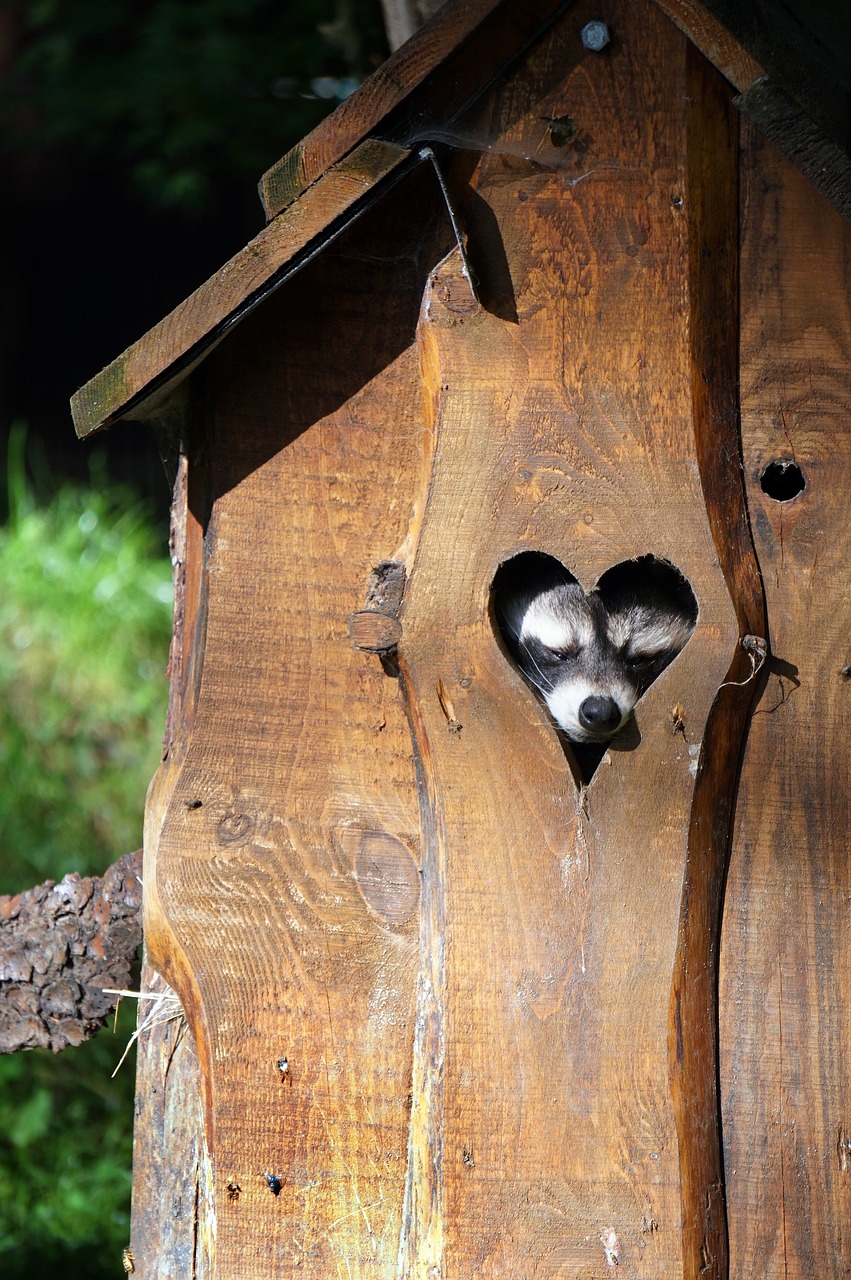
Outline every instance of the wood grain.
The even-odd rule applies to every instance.
[[[764,68],[735,38],[709,10],[697,0],[654,0],[659,8],[678,26],[694,45],[730,83],[743,93],[757,79],[764,74]]]
[[[745,126],[742,205],[742,429],[749,502],[768,605],[774,661],[766,692],[753,721],[742,773],[721,954],[721,1020],[724,1132],[731,1235],[731,1275],[781,1280],[844,1276],[851,1266],[851,1179],[847,1147],[851,1031],[846,994],[851,976],[848,914],[851,886],[848,857],[849,803],[849,682],[841,673],[849,663],[847,534],[851,517],[851,440],[848,423],[851,316],[848,301],[851,229],[778,151],[751,126]],[[778,458],[798,463],[808,486],[798,497],[782,503],[763,493],[759,477],[768,463]]]
[[[727,1279],[728,1248],[718,1086],[718,960],[722,911],[738,774],[751,706],[763,687],[759,671],[767,651],[765,605],[749,527],[741,474],[738,411],[738,256],[737,211],[738,130],[728,87],[706,60],[690,47],[687,54],[690,336],[696,453],[717,556],[736,610],[741,641],[711,711],[698,762],[688,839],[689,856],[684,882],[677,953],[671,993],[670,1030],[671,1075],[681,1154],[685,1275]]]
[[[212,1280],[215,1256],[215,1219],[203,1113],[203,1086],[198,1059],[185,1019],[179,1016],[156,1022],[139,1036],[137,1054],[137,1097],[133,1155],[134,1191],[129,1248],[137,1278],[163,1280]],[[164,983],[150,965],[142,964],[141,991],[165,991]],[[140,1016],[150,1013],[151,1002],[141,1001]]]
[[[471,145],[445,169],[477,276],[474,297],[430,169],[416,170],[229,335],[193,383],[185,476],[185,614],[169,753],[151,790],[146,825],[146,916],[151,959],[182,997],[200,1063],[215,1277],[254,1280],[290,1272],[310,1278],[589,1280],[612,1273],[638,1280],[727,1280],[716,1063],[716,972],[721,896],[743,732],[756,682],[721,688],[751,673],[741,636],[766,632],[742,495],[736,413],[736,137],[727,88],[651,0],[612,0],[606,16],[618,36],[604,58],[582,49],[577,29],[596,12],[582,0],[451,124]],[[613,746],[586,789],[542,708],[507,658],[491,619],[490,586],[502,560],[527,547],[557,555],[589,589],[610,565],[649,552],[674,562],[689,578],[701,609],[693,639],[640,702],[634,732]],[[398,666],[352,648],[347,623],[370,607],[376,567],[392,559],[409,572],[393,638]]]
[[[834,206],[844,218],[851,219],[851,160],[846,147],[838,145],[798,104],[782,87],[763,77],[751,85],[736,101],[739,110],[757,125],[763,135],[773,142]]]
[[[216,1221],[205,1110],[206,1092],[198,1049],[183,1013],[145,1029],[138,1039],[133,1162],[134,1179],[130,1249],[139,1280],[170,1280],[189,1275],[195,1280],[211,1280],[214,1274]],[[178,458],[172,498],[169,546],[174,584],[173,631],[169,660],[169,702],[162,763],[150,787],[146,807],[146,850],[142,881],[149,880],[146,931],[155,932],[150,905],[159,835],[192,734],[204,648],[204,616],[201,593],[204,552],[203,536],[210,498],[209,453],[205,436],[205,405],[209,399],[206,371],[197,372],[190,393],[182,394],[174,412],[181,420]],[[139,988],[146,992],[166,990],[165,983],[145,955]],[[171,972],[187,962],[180,953],[160,965]],[[194,1009],[198,1007],[195,985],[190,981],[183,987],[192,993]],[[141,1002],[140,1017],[150,1011],[150,1004]]]

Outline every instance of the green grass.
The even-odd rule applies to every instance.
[[[159,760],[167,693],[165,670],[170,630],[171,579],[164,534],[156,531],[142,504],[131,492],[101,484],[60,489],[48,503],[37,504],[24,477],[22,432],[10,446],[7,519],[0,536],[0,893],[15,892],[70,871],[99,874],[117,857],[140,846],[145,790]],[[55,1057],[44,1050],[0,1058],[0,1272],[6,1278],[57,1271],[68,1280],[121,1274],[121,1249],[128,1238],[133,1079],[132,1057],[113,1082],[109,1077],[132,1029],[134,1011],[127,1009],[117,1038],[108,1030],[91,1042]]]

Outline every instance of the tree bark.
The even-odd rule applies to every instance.
[[[47,1046],[55,1053],[94,1036],[116,1004],[116,996],[105,994],[103,988],[126,988],[130,982],[131,966],[141,939],[141,850],[122,857],[100,877],[84,877],[72,872],[57,884],[51,880],[17,895],[0,897],[0,1053]]]

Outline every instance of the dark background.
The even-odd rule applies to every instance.
[[[0,5],[0,236],[2,268],[0,299],[0,469],[11,424],[27,424],[29,466],[42,490],[64,477],[86,479],[92,449],[105,452],[110,479],[132,480],[162,513],[169,499],[154,445],[137,426],[117,427],[91,445],[76,441],[67,405],[72,393],[179,303],[262,228],[264,218],[255,187],[260,176],[389,54],[378,0],[20,0]]]

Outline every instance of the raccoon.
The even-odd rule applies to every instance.
[[[555,721],[571,744],[606,744],[627,724],[640,697],[683,648],[697,623],[697,602],[687,581],[673,565],[649,555],[608,569],[592,592],[586,593],[576,579],[556,560],[539,552],[524,552],[502,565],[494,585],[496,618],[508,649],[522,672],[539,693]]]

